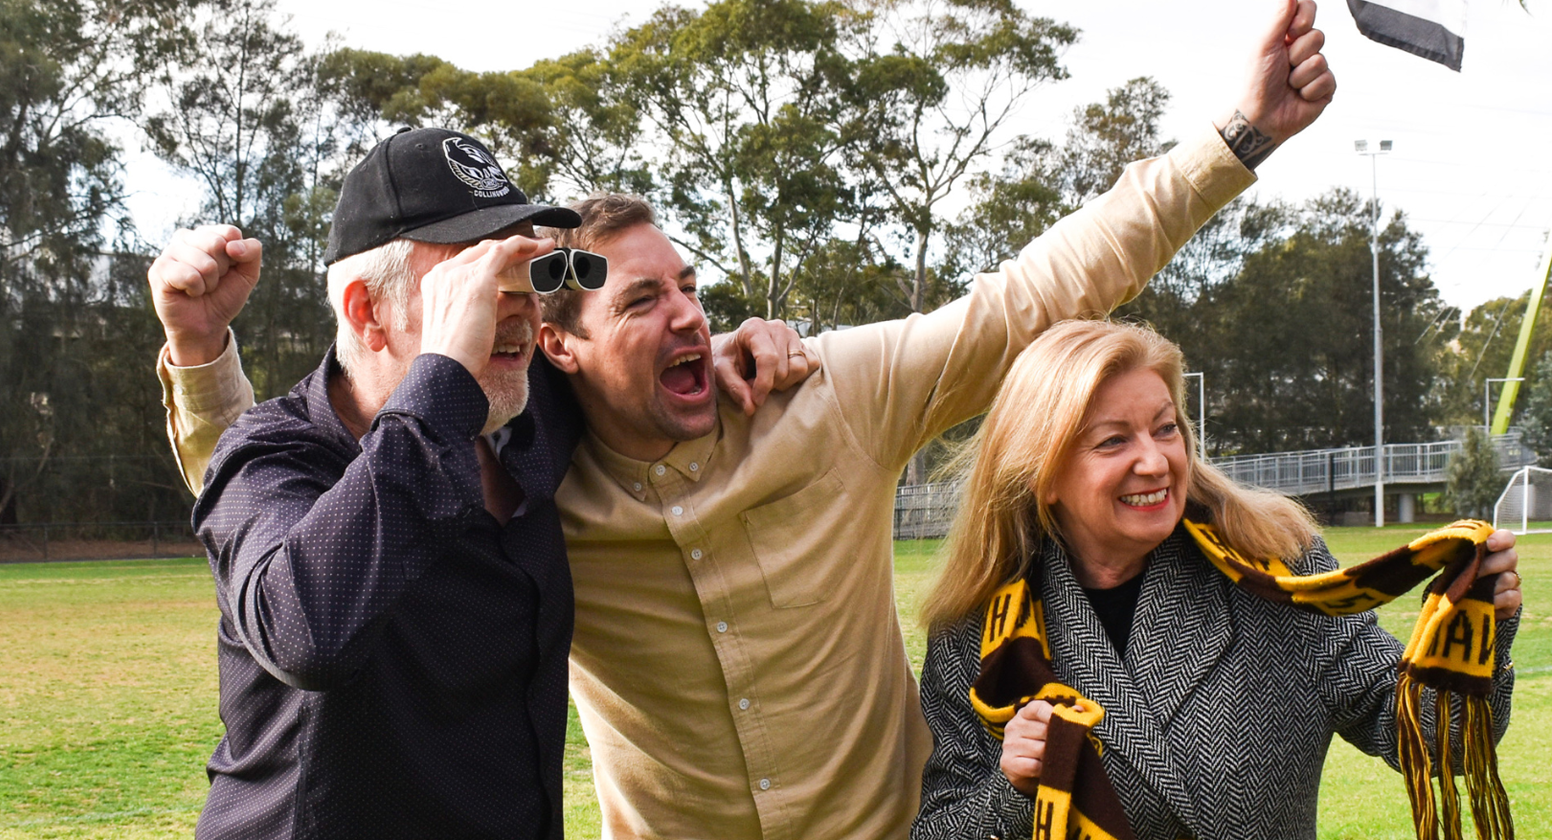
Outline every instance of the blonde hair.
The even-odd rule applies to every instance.
[[[1052,509],[1040,499],[1049,497],[1058,473],[1083,430],[1086,413],[1095,391],[1110,378],[1139,369],[1152,370],[1162,378],[1173,398],[1188,460],[1187,506],[1191,516],[1213,522],[1230,545],[1251,556],[1293,557],[1307,548],[1317,530],[1311,516],[1299,503],[1272,492],[1242,486],[1197,456],[1194,431],[1180,407],[1184,405],[1183,355],[1178,347],[1147,327],[1103,321],[1066,321],[1053,326],[1024,351],[1015,362],[979,431],[964,447],[950,468],[964,479],[958,511],[946,544],[946,559],[938,579],[923,608],[923,620],[932,627],[953,622],[980,608],[999,586],[1026,575],[1042,540],[1060,535]]]

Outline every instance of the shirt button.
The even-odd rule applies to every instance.
[[[759,786],[762,791],[770,789],[771,784],[770,780],[767,778],[762,778],[759,782]]]
[[[693,472],[698,470],[698,462],[691,462],[689,465],[689,469]]]
[[[677,516],[683,514],[683,507],[676,505],[671,508],[672,513]]]
[[[642,490],[643,486],[640,482],[634,482],[633,485],[633,489],[638,492]]]
[[[723,633],[727,632],[728,626],[725,621],[719,621],[716,625],[716,629],[718,633]]]
[[[665,474],[666,470],[665,466],[661,465],[657,465],[654,469],[656,475],[661,476]]]
[[[692,549],[691,554],[692,559],[697,560],[701,559],[704,553],[698,548],[696,549]]]
[[[746,698],[740,698],[738,705],[741,710],[747,710],[750,705],[750,701]]]

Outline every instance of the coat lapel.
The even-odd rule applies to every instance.
[[[1136,685],[1147,686],[1147,699],[1157,721],[1167,729],[1187,697],[1209,675],[1232,643],[1232,626],[1227,605],[1228,580],[1211,568],[1189,542],[1189,537],[1179,529],[1154,552],[1138,603],[1125,661]]]
[[[1171,753],[1165,731],[1169,716],[1160,714],[1153,697],[1155,668],[1145,675],[1127,671],[1071,571],[1064,551],[1048,539],[1042,552],[1042,596],[1048,606],[1046,620],[1057,675],[1105,710],[1105,717],[1095,731],[1109,748],[1116,750],[1168,804],[1178,817],[1201,833],[1197,805]],[[1156,567],[1176,564],[1169,559],[1155,556],[1143,586],[1128,651],[1135,649],[1145,609],[1163,615],[1162,605],[1147,605],[1148,600],[1180,595],[1175,588],[1185,585],[1172,574],[1156,575]],[[1192,685],[1201,678],[1198,674],[1189,680]]]

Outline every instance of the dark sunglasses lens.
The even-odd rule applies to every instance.
[[[558,252],[554,252],[530,261],[529,266],[530,280],[536,292],[547,294],[554,292],[563,286],[566,270],[566,254]]]
[[[607,259],[600,255],[583,251],[574,251],[572,257],[572,263],[578,286],[583,290],[595,291],[603,288],[607,277]]]

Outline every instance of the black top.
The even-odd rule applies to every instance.
[[[251,408],[219,441],[193,518],[209,554],[221,616],[218,631],[220,712],[227,731],[208,764],[212,787],[196,831],[199,838],[561,838],[562,757],[566,719],[567,658],[573,623],[573,594],[554,497],[582,428],[574,400],[556,372],[540,361],[530,370],[530,408],[512,422],[498,458],[524,492],[524,503],[504,526],[486,511],[473,441],[487,416],[488,402],[474,378],[457,362],[435,354],[418,357],[358,445],[330,407],[326,381],[339,371],[332,348],[320,366],[285,396]]]
[[[1124,659],[1138,600],[1146,574],[1146,569],[1123,583],[1113,588],[1082,588],[1118,655]]]

